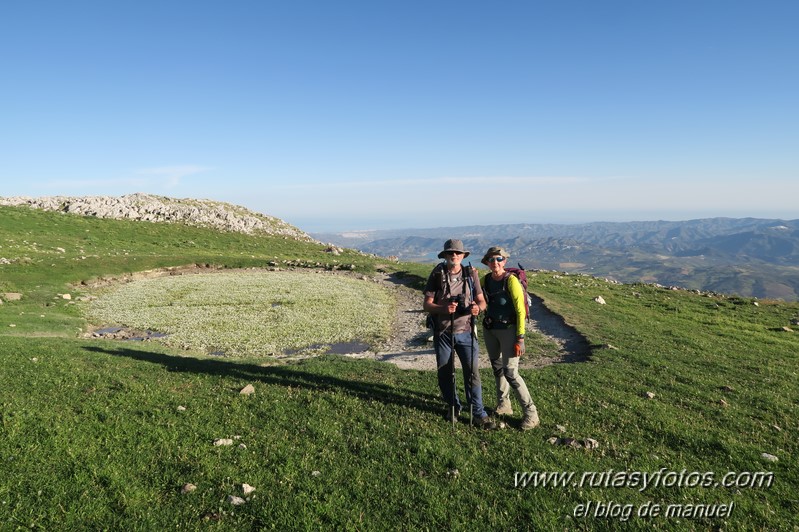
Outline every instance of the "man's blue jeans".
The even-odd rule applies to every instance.
[[[472,342],[473,335],[469,332],[454,334],[454,349],[460,361],[462,367],[466,402],[471,405],[473,416],[479,419],[486,415],[483,404],[481,381],[478,366],[479,349],[475,338]],[[450,364],[453,350],[452,335],[448,332],[435,335],[434,342],[438,371],[438,382],[444,401],[450,405],[454,394],[456,410],[461,410],[461,403],[457,394],[457,390],[453,390],[453,370]]]

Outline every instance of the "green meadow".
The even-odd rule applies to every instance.
[[[349,341],[379,342],[386,337],[395,302],[379,286],[364,280],[380,269],[403,275],[421,289],[430,266],[392,263],[351,251],[333,257],[321,245],[279,237],[252,236],[177,225],[98,219],[0,206],[0,297],[5,295],[0,314],[0,530],[163,530],[168,529],[521,530],[648,529],[677,530],[790,530],[799,528],[798,410],[798,304],[668,290],[648,285],[619,285],[584,276],[529,272],[530,289],[592,344],[589,360],[522,371],[541,415],[541,427],[520,432],[520,414],[506,418],[508,429],[493,431],[473,429],[464,418],[454,429],[445,421],[434,374],[322,353],[316,346]],[[98,325],[121,325],[170,333],[167,340],[117,341],[85,337],[87,330]],[[211,272],[124,282],[138,272],[196,264]],[[530,330],[527,357],[545,356],[549,341]],[[481,373],[487,406],[493,406],[494,379],[488,369]],[[285,360],[274,355],[304,348],[318,356]],[[285,271],[284,260],[304,267]],[[337,276],[334,268],[356,273]],[[239,393],[250,384],[255,393]]]

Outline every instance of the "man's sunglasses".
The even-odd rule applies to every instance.
[[[462,255],[463,253],[464,252],[454,251],[446,251],[446,254],[449,255]]]
[[[502,262],[506,259],[503,257],[492,257],[487,259],[487,262]]]

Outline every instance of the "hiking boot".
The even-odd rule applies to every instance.
[[[529,430],[534,428],[539,425],[539,417],[536,409],[534,408],[525,413],[524,417],[521,424],[521,430]]]
[[[509,400],[502,400],[498,405],[494,411],[496,415],[512,415],[513,413],[512,406]]]
[[[445,420],[451,423],[452,419],[452,408],[448,407],[445,414]],[[457,420],[459,417],[461,413],[461,408],[457,406],[455,408],[455,419]]]
[[[474,421],[475,427],[482,428],[485,430],[493,430],[497,429],[496,423],[488,416],[484,416]]]

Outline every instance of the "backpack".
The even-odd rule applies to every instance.
[[[468,285],[472,301],[474,301],[475,295],[475,291],[474,280],[472,276],[472,267],[470,263],[469,265],[462,265],[462,276],[465,281],[464,290],[465,292],[465,286]],[[445,287],[444,272],[446,266],[446,262],[441,262],[435,266],[435,267],[430,275],[437,279],[438,285],[443,291]],[[435,320],[432,314],[428,313],[426,321],[426,326],[431,329],[435,329]]]
[[[509,294],[507,283],[511,274],[517,277],[522,287],[524,295],[525,317],[526,322],[530,320],[530,308],[532,301],[528,291],[528,283],[526,273],[522,265],[518,263],[518,268],[514,267],[506,267],[505,270],[506,274],[504,280],[504,291]],[[486,275],[486,282],[488,276],[490,273]]]

